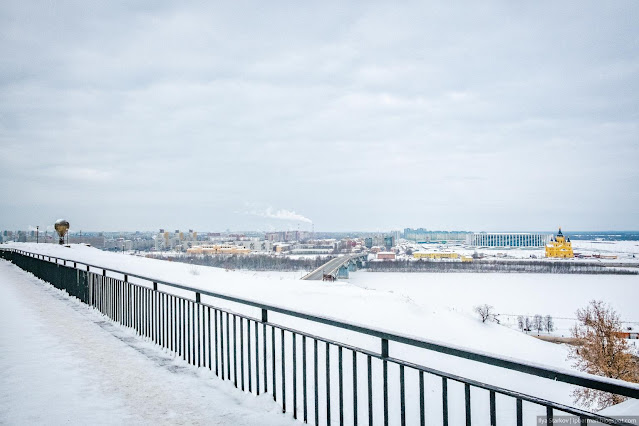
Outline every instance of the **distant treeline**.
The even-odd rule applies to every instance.
[[[330,257],[324,257],[293,259],[283,256],[257,255],[246,256],[244,255],[216,255],[212,256],[183,256],[172,258],[170,260],[192,264],[230,269],[235,269],[259,271],[311,271],[316,269],[331,259]]]
[[[377,272],[492,272],[515,273],[552,273],[575,274],[610,274],[633,275],[639,274],[639,270],[627,268],[607,267],[600,264],[567,262],[529,261],[511,261],[485,260],[469,262],[454,262],[422,260],[418,261],[390,261],[368,262],[367,267],[370,271]]]

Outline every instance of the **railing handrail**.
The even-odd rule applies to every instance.
[[[639,399],[639,384],[627,382],[620,380],[560,369],[466,348],[441,342],[374,328],[359,324],[346,322],[338,319],[294,310],[225,294],[213,292],[140,275],[103,266],[96,265],[81,261],[38,253],[34,253],[14,248],[0,248],[0,250],[9,250],[27,254],[47,257],[59,261],[73,262],[89,267],[137,278],[171,287],[254,307],[261,309],[344,329],[395,342],[425,349],[531,375],[571,384]]]

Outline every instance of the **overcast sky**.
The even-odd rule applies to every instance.
[[[18,229],[47,225],[64,216],[75,230],[154,230],[158,229],[234,230],[309,229],[311,220],[317,230],[382,230],[415,227],[484,231],[529,230],[586,230],[639,229],[639,1],[441,2],[333,2],[271,1],[197,2],[33,2],[4,0],[0,6],[0,229]]]

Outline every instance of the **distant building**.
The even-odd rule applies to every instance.
[[[396,258],[396,254],[393,252],[378,252],[376,257],[377,257],[378,260],[395,260]]]
[[[460,257],[459,253],[449,252],[414,252],[413,257],[417,259],[428,259],[432,260],[449,259],[459,259]]]
[[[269,232],[265,233],[265,239],[272,242],[283,242],[302,241],[310,239],[310,233],[303,231],[280,231],[278,232]]]
[[[173,234],[160,228],[160,232],[155,237],[155,251],[172,250],[184,251],[196,245],[197,239],[197,232],[190,230],[186,234],[177,230]]]
[[[534,233],[488,233],[483,232],[479,233],[468,234],[465,242],[469,245],[479,247],[544,247],[550,240],[552,236],[548,234]]]
[[[548,258],[573,258],[574,255],[570,238],[565,238],[562,232],[560,227],[555,239],[554,237],[545,247],[545,256]]]
[[[235,241],[233,245],[243,248],[251,250],[249,251],[270,252],[272,249],[272,243],[267,240],[249,239],[251,240],[243,240]]]
[[[404,239],[418,243],[432,243],[439,242],[452,243],[456,242],[461,243],[465,241],[467,236],[470,233],[463,231],[429,231],[423,228],[416,229],[408,228],[404,228]]]
[[[375,235],[371,237],[364,238],[364,246],[369,249],[375,246],[384,247],[389,250],[396,245],[396,239],[394,234],[387,235],[379,234],[380,235]]]

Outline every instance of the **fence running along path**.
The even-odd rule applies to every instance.
[[[519,392],[445,372],[390,356],[389,345],[407,345],[539,377],[639,399],[639,385],[568,372],[349,323],[338,320],[193,288],[91,264],[13,249],[0,249],[0,257],[65,291],[117,322],[128,327],[195,366],[208,368],[223,380],[229,380],[242,391],[256,394],[269,393],[285,412],[292,412],[294,418],[316,425],[413,424],[426,425],[435,416],[438,424],[447,426],[452,416],[466,425],[524,424],[524,403],[542,410],[549,425],[557,414],[577,416],[583,425],[592,420],[611,425],[631,424]],[[366,349],[270,321],[269,313],[353,332],[367,338],[378,339],[379,352]],[[237,312],[226,307],[230,303],[256,311],[254,316]],[[438,404],[433,406],[432,397],[425,395],[433,386],[437,388]],[[452,386],[463,387],[463,395],[451,392]],[[504,419],[512,411],[513,418]]]

